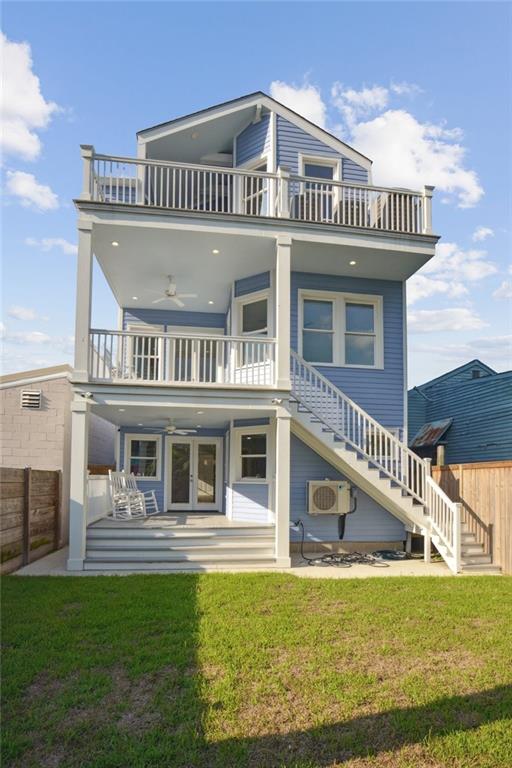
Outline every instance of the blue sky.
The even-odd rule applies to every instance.
[[[92,143],[100,152],[134,156],[137,130],[258,89],[271,92],[372,156],[376,181],[412,186],[435,183],[434,230],[442,235],[441,246],[431,266],[410,284],[409,381],[413,385],[477,356],[500,371],[510,367],[511,295],[511,77],[510,58],[511,6],[507,3],[146,3],[4,3],[3,32],[12,44],[28,43],[29,49],[11,45],[4,70],[12,85],[6,92],[4,143],[3,266],[4,368],[6,372],[71,360],[74,319],[76,218],[72,201],[81,188],[80,143]],[[94,320],[100,327],[116,327],[116,307],[105,286],[97,278]],[[27,99],[19,97],[27,86]]]

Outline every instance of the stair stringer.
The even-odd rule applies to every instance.
[[[403,523],[408,531],[423,535],[430,530],[430,520],[421,505],[414,505],[410,496],[403,496],[401,488],[392,486],[388,478],[380,476],[378,470],[369,468],[368,463],[365,459],[359,459],[354,451],[347,450],[341,442],[334,442],[332,433],[323,431],[322,424],[309,421],[312,414],[299,412],[296,404],[291,403],[292,412],[291,431],[324,459],[334,466],[345,476],[369,496]]]

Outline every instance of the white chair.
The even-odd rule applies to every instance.
[[[112,505],[112,515],[113,519],[125,520],[129,519],[142,518],[152,515],[159,513],[158,505],[154,491],[140,491],[137,486],[135,476],[124,471],[120,472],[109,470],[110,490]]]

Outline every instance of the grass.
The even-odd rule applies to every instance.
[[[510,767],[512,752],[512,579],[491,577],[308,580],[280,574],[216,574],[74,578],[6,577],[3,581],[3,766],[25,768],[241,768],[414,767],[487,768]]]

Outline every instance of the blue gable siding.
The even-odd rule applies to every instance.
[[[269,133],[270,127],[270,114],[263,115],[260,121],[249,125],[240,133],[236,139],[236,165],[239,166],[243,165],[252,159],[258,157],[269,151],[270,137]]]
[[[183,326],[211,328],[225,328],[226,316],[222,313],[197,312],[146,308],[127,308],[123,309],[123,329],[126,329],[129,324],[134,324],[141,323],[153,325],[160,325],[170,328]]]
[[[455,379],[450,387],[446,379],[430,389],[424,423],[445,418],[452,418],[453,422],[445,437],[446,444],[445,459],[446,463],[457,463],[499,460],[508,460],[512,455],[512,370],[498,374],[486,375],[478,379]],[[409,392],[409,402],[413,393]]]
[[[342,179],[348,181],[355,181],[359,183],[367,183],[368,179],[367,171],[353,161],[346,158],[341,154],[308,133],[296,125],[277,115],[277,165],[289,168],[292,174],[298,174],[300,170],[299,165],[299,153],[332,157],[342,157]]]
[[[262,273],[238,280],[235,283],[235,296],[238,297],[270,288],[270,272],[266,272]]]
[[[386,427],[402,427],[404,416],[404,361],[403,338],[403,302],[402,283],[398,281],[377,280],[294,272],[291,277],[291,343],[294,350],[298,349],[298,303],[299,289],[334,291],[381,295],[383,300],[384,342],[384,370],[378,370],[344,367],[315,366],[321,373]]]
[[[338,517],[334,515],[314,516],[307,514],[308,502],[308,481],[325,479],[338,480],[345,479],[341,473],[292,434],[291,444],[290,511],[290,518],[292,522],[300,517],[304,524],[307,541],[338,541]],[[405,537],[405,529],[401,522],[381,507],[359,489],[357,495],[357,510],[346,517],[345,541],[403,541]],[[289,534],[292,541],[300,541],[300,531],[292,526]]]
[[[420,429],[427,421],[427,398],[415,388],[408,393],[408,440],[410,444]]]

